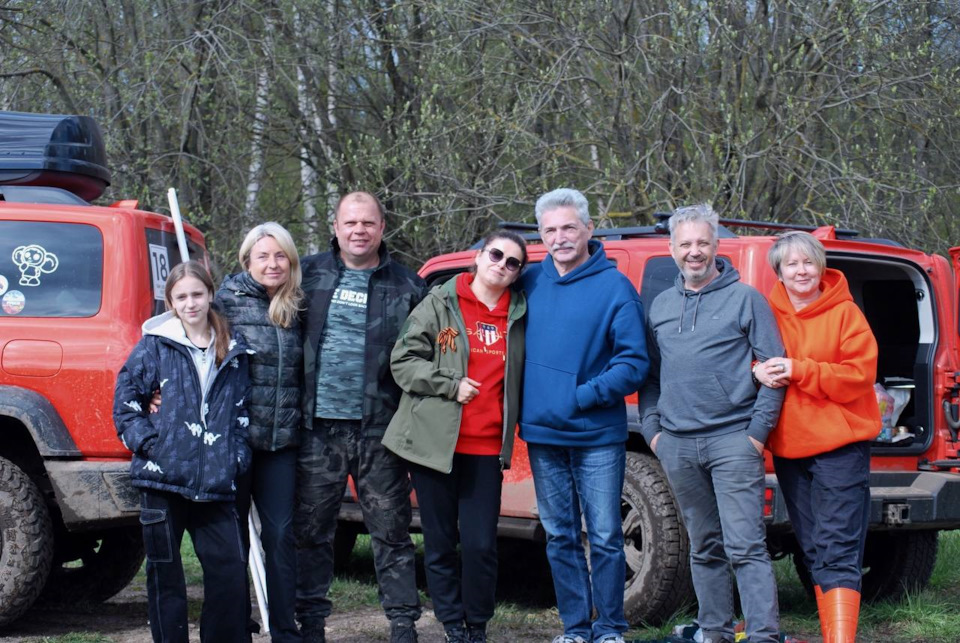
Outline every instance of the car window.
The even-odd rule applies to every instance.
[[[645,311],[649,311],[654,299],[663,291],[673,286],[679,270],[672,256],[660,256],[648,259],[644,269],[640,293],[640,297]],[[730,260],[729,256],[724,258]]]
[[[640,296],[644,311],[649,311],[653,301],[659,294],[673,285],[679,270],[672,256],[662,256],[649,258],[644,268],[640,292]]]
[[[149,286],[153,294],[154,305],[153,314],[158,315],[165,311],[164,294],[165,283],[171,269],[181,261],[177,242],[175,234],[151,228],[146,228],[146,238],[150,268],[150,282]],[[205,251],[202,247],[187,239],[187,243],[190,259],[204,262]]]
[[[103,268],[103,241],[101,233],[96,227],[83,224],[10,221],[0,221],[0,316],[41,317],[91,317],[99,311],[101,304]]]

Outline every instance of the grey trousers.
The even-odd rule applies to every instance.
[[[657,444],[657,453],[677,500],[690,537],[692,577],[699,604],[699,622],[706,643],[733,642],[734,595],[731,579],[731,566],[735,576],[746,623],[746,632],[751,643],[776,643],[779,639],[779,615],[776,583],[765,541],[765,529],[762,518],[764,485],[764,461],[743,430],[723,435],[705,438],[683,438],[662,433]]]

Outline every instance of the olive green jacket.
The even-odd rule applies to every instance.
[[[469,353],[466,331],[456,292],[456,277],[441,285],[434,287],[408,317],[391,354],[391,368],[395,380],[403,391],[399,406],[388,427],[382,441],[386,447],[408,461],[446,473],[450,473],[460,427],[462,406],[456,399],[460,380],[466,376]],[[503,436],[500,456],[502,468],[509,468],[519,407],[524,357],[524,336],[523,317],[526,312],[526,301],[523,292],[511,291],[507,322]],[[456,350],[450,345],[443,351],[437,343],[442,330],[453,328],[457,333],[453,340]]]

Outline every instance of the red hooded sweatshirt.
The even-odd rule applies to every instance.
[[[864,315],[853,301],[845,276],[837,270],[827,268],[822,276],[820,298],[801,310],[795,310],[782,283],[778,282],[768,298],[780,329],[787,355],[792,361],[792,374],[777,425],[768,439],[767,446],[778,457],[799,458],[827,452],[851,443],[875,439],[881,427],[880,413],[873,387],[876,377],[878,353],[877,343]]]
[[[502,444],[505,369],[506,361],[506,334],[510,292],[506,289],[493,311],[477,299],[470,286],[476,275],[465,273],[458,276],[456,286],[460,309],[467,332],[467,339],[470,351],[467,368],[468,377],[481,383],[477,397],[463,406],[458,440],[455,449],[456,453],[475,455],[499,455]]]

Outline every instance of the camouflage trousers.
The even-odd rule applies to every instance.
[[[419,618],[421,609],[416,585],[415,548],[408,533],[412,513],[410,501],[411,484],[404,461],[384,447],[378,438],[362,437],[359,421],[316,419],[313,430],[303,432],[297,463],[297,500],[294,521],[298,549],[297,616],[301,623],[315,623],[329,616],[333,605],[327,596],[333,577],[333,542],[348,475],[355,481],[359,503],[366,527],[370,534],[381,603],[389,620],[413,621]]]

